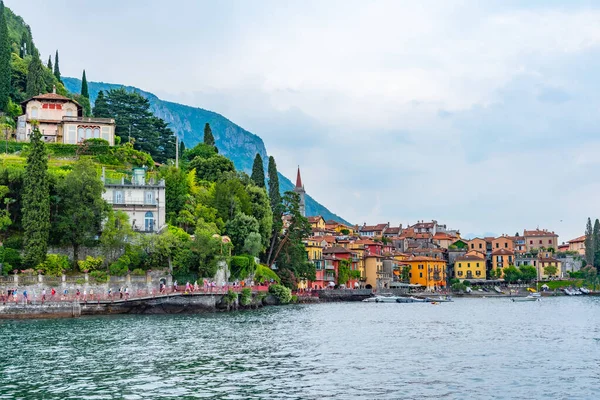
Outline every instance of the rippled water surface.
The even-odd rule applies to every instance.
[[[548,298],[536,303],[513,303],[505,299],[463,299],[438,305],[408,304],[344,303],[272,307],[258,311],[201,315],[96,317],[79,319],[0,322],[3,354],[0,358],[0,399],[97,399],[114,398],[137,399],[173,398],[246,399],[357,399],[361,398],[404,399],[595,399],[600,398],[600,298],[577,297],[573,298]]]

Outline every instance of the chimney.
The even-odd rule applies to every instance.
[[[53,85],[53,89],[52,93],[55,94],[56,94],[56,85]]]

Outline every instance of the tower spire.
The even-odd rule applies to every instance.
[[[296,184],[296,188],[301,188],[303,187],[301,178],[300,169],[298,165],[297,175]]]

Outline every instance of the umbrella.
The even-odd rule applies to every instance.
[[[549,287],[549,286],[545,284],[544,283],[541,287],[545,289],[548,289]]]
[[[329,284],[329,286],[333,286],[331,287],[335,286],[335,283],[332,281],[330,281]]]

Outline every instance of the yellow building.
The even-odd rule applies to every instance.
[[[360,275],[365,279],[364,285],[368,288],[377,288],[377,283],[378,273],[382,272],[383,264],[383,257],[376,255],[369,255],[364,258],[364,275]]]
[[[467,279],[486,279],[486,263],[485,258],[475,255],[463,255],[465,256],[459,257],[455,260],[454,269],[454,278],[462,280]]]
[[[322,260],[322,256],[323,248],[320,238],[309,238],[304,241],[304,243],[308,258],[308,260]]]
[[[514,252],[506,249],[499,249],[492,252],[491,257],[492,255],[492,269],[496,270],[499,269],[501,270],[515,264],[514,263]],[[500,277],[504,274],[501,273]]]
[[[575,251],[580,255],[584,256],[585,254],[585,242],[586,236],[581,236],[572,240],[568,241],[568,251]]]
[[[538,275],[538,280],[553,278],[558,278],[562,277],[562,265],[561,261],[552,257],[540,257],[536,267]]]
[[[325,220],[320,216],[309,216],[307,218],[310,224],[312,229],[321,230],[325,230],[326,226]]]
[[[428,289],[433,289],[447,286],[446,285],[446,263],[444,260],[428,257],[418,256],[409,258],[403,261],[404,264],[408,264],[410,267],[410,273],[409,275],[411,284],[417,284],[423,286]]]

